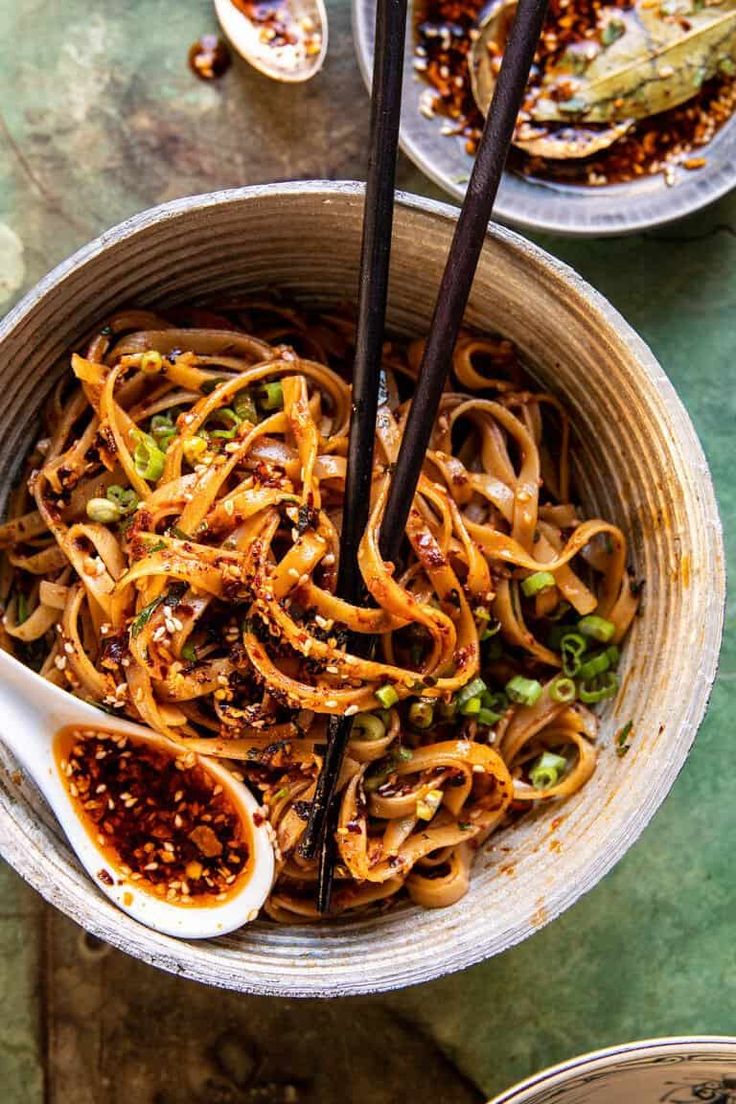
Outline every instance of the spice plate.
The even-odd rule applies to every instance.
[[[692,172],[680,166],[673,174],[658,173],[629,183],[590,186],[564,183],[529,177],[507,170],[504,174],[494,211],[494,219],[523,230],[557,233],[565,236],[588,237],[620,236],[663,225],[697,211],[728,193],[736,184],[736,115],[725,123],[709,144],[696,152],[706,163]],[[425,174],[457,201],[462,201],[473,162],[465,147],[465,138],[441,133],[446,120],[427,114],[430,86],[414,71],[416,5],[410,4],[405,53],[405,70],[400,141],[403,151]],[[354,40],[360,69],[368,87],[371,79],[375,9],[375,0],[352,0]]]

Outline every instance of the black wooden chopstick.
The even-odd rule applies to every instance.
[[[383,558],[395,561],[399,553],[408,517],[436,418],[438,409],[508,152],[549,0],[519,0],[514,22],[504,54],[501,68],[441,281],[420,368],[419,378],[408,416],[390,489],[380,534],[380,548]]]
[[[394,185],[400,117],[407,0],[377,0],[369,152],[360,267],[355,361],[353,375],[352,402],[337,589],[340,596],[352,603],[362,602],[364,589],[358,563],[358,547],[369,517],[375,432],[387,298],[394,200]],[[321,912],[328,909],[332,875],[333,832],[324,831],[353,721],[349,716],[330,719],[326,752],[301,850],[310,858],[322,844],[318,898]],[[343,641],[345,648],[359,649],[363,643],[370,649],[371,641],[356,639]]]
[[[546,12],[548,0],[519,0],[515,20],[504,54],[502,65],[444,270],[420,368],[419,379],[406,424],[381,527],[380,548],[384,560],[398,561],[406,526],[472,284]],[[322,844],[317,905],[322,913],[329,909],[334,866],[334,832],[325,832],[325,821],[329,813],[352,723],[351,718],[342,718],[332,729],[306,835],[306,847],[313,854],[319,840]],[[357,602],[361,590],[357,557],[354,570]],[[373,643],[362,636],[361,645],[367,652]],[[375,398],[372,407],[374,422],[377,407]],[[354,456],[358,464],[364,459],[360,453]],[[367,505],[361,533],[367,522]],[[358,536],[352,548],[357,554]],[[370,469],[366,486],[370,489]],[[373,440],[370,445],[371,467]]]

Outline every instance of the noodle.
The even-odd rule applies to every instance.
[[[224,304],[220,312],[181,310],[166,317],[138,310],[116,313],[71,360],[73,378],[60,381],[44,413],[44,427],[0,530],[3,646],[60,686],[110,712],[141,721],[191,750],[229,759],[260,797],[277,839],[277,880],[265,910],[277,922],[319,920],[314,903],[317,864],[304,858],[299,849],[322,760],[328,714],[357,718],[339,782],[338,857],[333,913],[383,905],[405,895],[426,908],[450,905],[466,893],[474,853],[492,832],[535,802],[566,797],[580,789],[595,769],[597,718],[588,706],[616,693],[618,649],[638,606],[622,531],[604,520],[582,518],[570,499],[568,418],[558,399],[535,388],[509,341],[462,335],[407,527],[405,554],[396,568],[381,559],[378,536],[422,342],[385,344],[384,391],[378,417],[371,514],[358,557],[369,600],[357,607],[335,596],[349,419],[354,326],[343,314],[310,315],[267,300]],[[348,634],[375,634],[379,644],[372,654],[345,651]]]

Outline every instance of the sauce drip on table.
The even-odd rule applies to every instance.
[[[247,830],[226,792],[190,751],[172,754],[121,734],[94,729],[71,727],[57,734],[56,751],[59,768],[80,819],[116,871],[140,888],[176,904],[204,904],[224,901],[246,876],[252,851]],[[111,885],[108,871],[100,871],[99,880]]]
[[[195,75],[203,80],[209,81],[221,77],[229,68],[231,64],[231,58],[229,50],[224,40],[214,35],[208,34],[200,37],[189,49],[188,60],[190,68]]]

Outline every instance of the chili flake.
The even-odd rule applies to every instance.
[[[115,868],[141,888],[177,904],[206,903],[203,898],[221,899],[245,873],[251,851],[243,823],[224,790],[191,754],[171,754],[120,734],[93,729],[64,729],[57,739],[60,771],[82,822]]]

